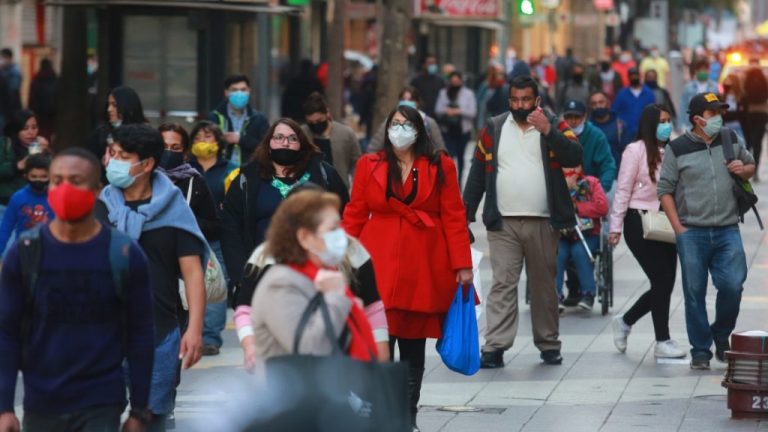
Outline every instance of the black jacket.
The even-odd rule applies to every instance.
[[[575,212],[562,169],[564,167],[575,167],[582,163],[582,148],[576,136],[563,121],[559,122],[554,116],[549,116],[552,126],[549,134],[541,137],[540,143],[547,191],[547,198],[550,214],[550,223],[554,229],[571,228],[575,222]],[[502,229],[502,216],[498,208],[496,187],[498,167],[497,151],[503,124],[511,113],[507,112],[488,120],[485,127],[480,134],[463,196],[469,221],[475,221],[475,215],[482,197],[486,195],[482,218],[488,231],[498,231]],[[513,187],[522,188],[526,185],[514,185]]]
[[[245,263],[255,248],[265,240],[266,231],[272,216],[283,199],[277,190],[272,186],[271,181],[263,180],[259,174],[259,164],[249,163],[241,168],[239,175],[233,180],[224,200],[222,218],[222,247],[229,278],[236,284],[240,283]],[[310,175],[309,181],[337,194],[342,200],[342,209],[350,199],[346,186],[334,168],[322,160],[322,155],[317,155],[310,163],[308,170]]]
[[[253,109],[251,106],[246,106],[246,119],[243,125],[243,129],[240,133],[241,163],[246,163],[257,146],[260,144],[270,127],[267,117],[262,113]],[[208,114],[207,119],[212,122],[218,125],[222,132],[234,132],[231,119],[228,114],[227,104],[229,103],[225,100],[220,103],[217,107]],[[222,158],[230,159],[231,153],[231,149],[227,149]]]
[[[189,190],[190,180],[192,184],[191,198],[189,202],[190,207],[205,238],[210,242],[219,241],[221,236],[221,222],[218,216],[214,199],[205,181],[202,177],[195,176],[179,180],[174,183],[180,190],[186,201]]]

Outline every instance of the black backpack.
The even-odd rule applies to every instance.
[[[761,230],[764,228],[759,214],[756,208],[756,203],[758,202],[758,198],[754,191],[750,182],[732,174],[731,175],[734,181],[732,189],[736,198],[739,218],[740,222],[744,223],[744,216],[750,209],[754,212]],[[727,128],[723,127],[720,132],[724,157],[728,164],[735,159],[732,136],[734,132]]]
[[[34,311],[34,299],[37,281],[39,275],[42,252],[42,245],[40,232],[41,226],[35,228],[20,234],[18,246],[21,271],[25,293],[25,301],[21,327],[21,337],[22,343],[28,341],[31,336]],[[125,304],[124,286],[128,276],[131,239],[125,234],[110,227],[109,258],[116,294],[121,304]],[[127,347],[127,309],[123,308],[121,315],[123,347]]]

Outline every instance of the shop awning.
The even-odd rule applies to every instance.
[[[283,14],[292,14],[301,12],[301,8],[275,5],[270,5],[268,0],[244,0],[238,1],[216,0],[125,0],[46,0],[44,4],[52,6],[95,6],[99,7],[112,6],[134,6],[191,9],[220,10],[226,11],[260,13]]]

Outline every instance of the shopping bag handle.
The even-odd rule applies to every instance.
[[[328,307],[324,299],[323,293],[318,292],[311,300],[303,312],[296,330],[294,341],[293,354],[299,354],[299,347],[302,336],[310,318],[319,307],[324,324],[326,336],[331,343],[332,349],[332,355],[343,355],[339,343],[336,339]]]
[[[470,283],[465,285],[461,283],[458,283],[458,285],[457,290],[461,290],[462,294],[462,302],[466,302],[474,299],[474,295],[475,291],[474,283]],[[466,287],[467,289],[465,294],[464,288]]]

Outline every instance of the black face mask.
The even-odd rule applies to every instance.
[[[630,83],[631,87],[639,87],[640,85],[640,79],[638,78],[630,78]]]
[[[294,150],[286,148],[282,148],[278,149],[270,149],[270,156],[271,160],[279,165],[286,167],[291,166],[295,164],[300,160],[302,155],[299,150]]]
[[[649,88],[654,89],[658,88],[658,82],[654,80],[650,80],[645,83]]]
[[[593,109],[592,116],[594,118],[603,118],[609,115],[610,115],[610,109],[608,108],[599,108],[594,110]]]
[[[168,150],[164,150],[159,162],[159,166],[166,170],[171,170],[181,165],[184,161],[184,153]]]
[[[610,64],[608,62],[605,62],[601,63],[601,71],[604,72],[608,72],[610,68]]]
[[[308,126],[311,131],[315,134],[320,134],[324,132],[327,128],[329,123],[327,120],[325,121],[314,123],[308,123]]]
[[[510,109],[510,111],[515,121],[522,122],[527,121],[527,117],[537,108],[535,106],[529,109]]]
[[[41,193],[45,191],[48,185],[48,181],[45,181],[36,180],[32,181],[29,181],[30,186],[32,190],[38,193]]]
[[[580,73],[578,74],[576,74],[572,75],[572,78],[575,84],[581,84],[583,81],[584,75]]]

